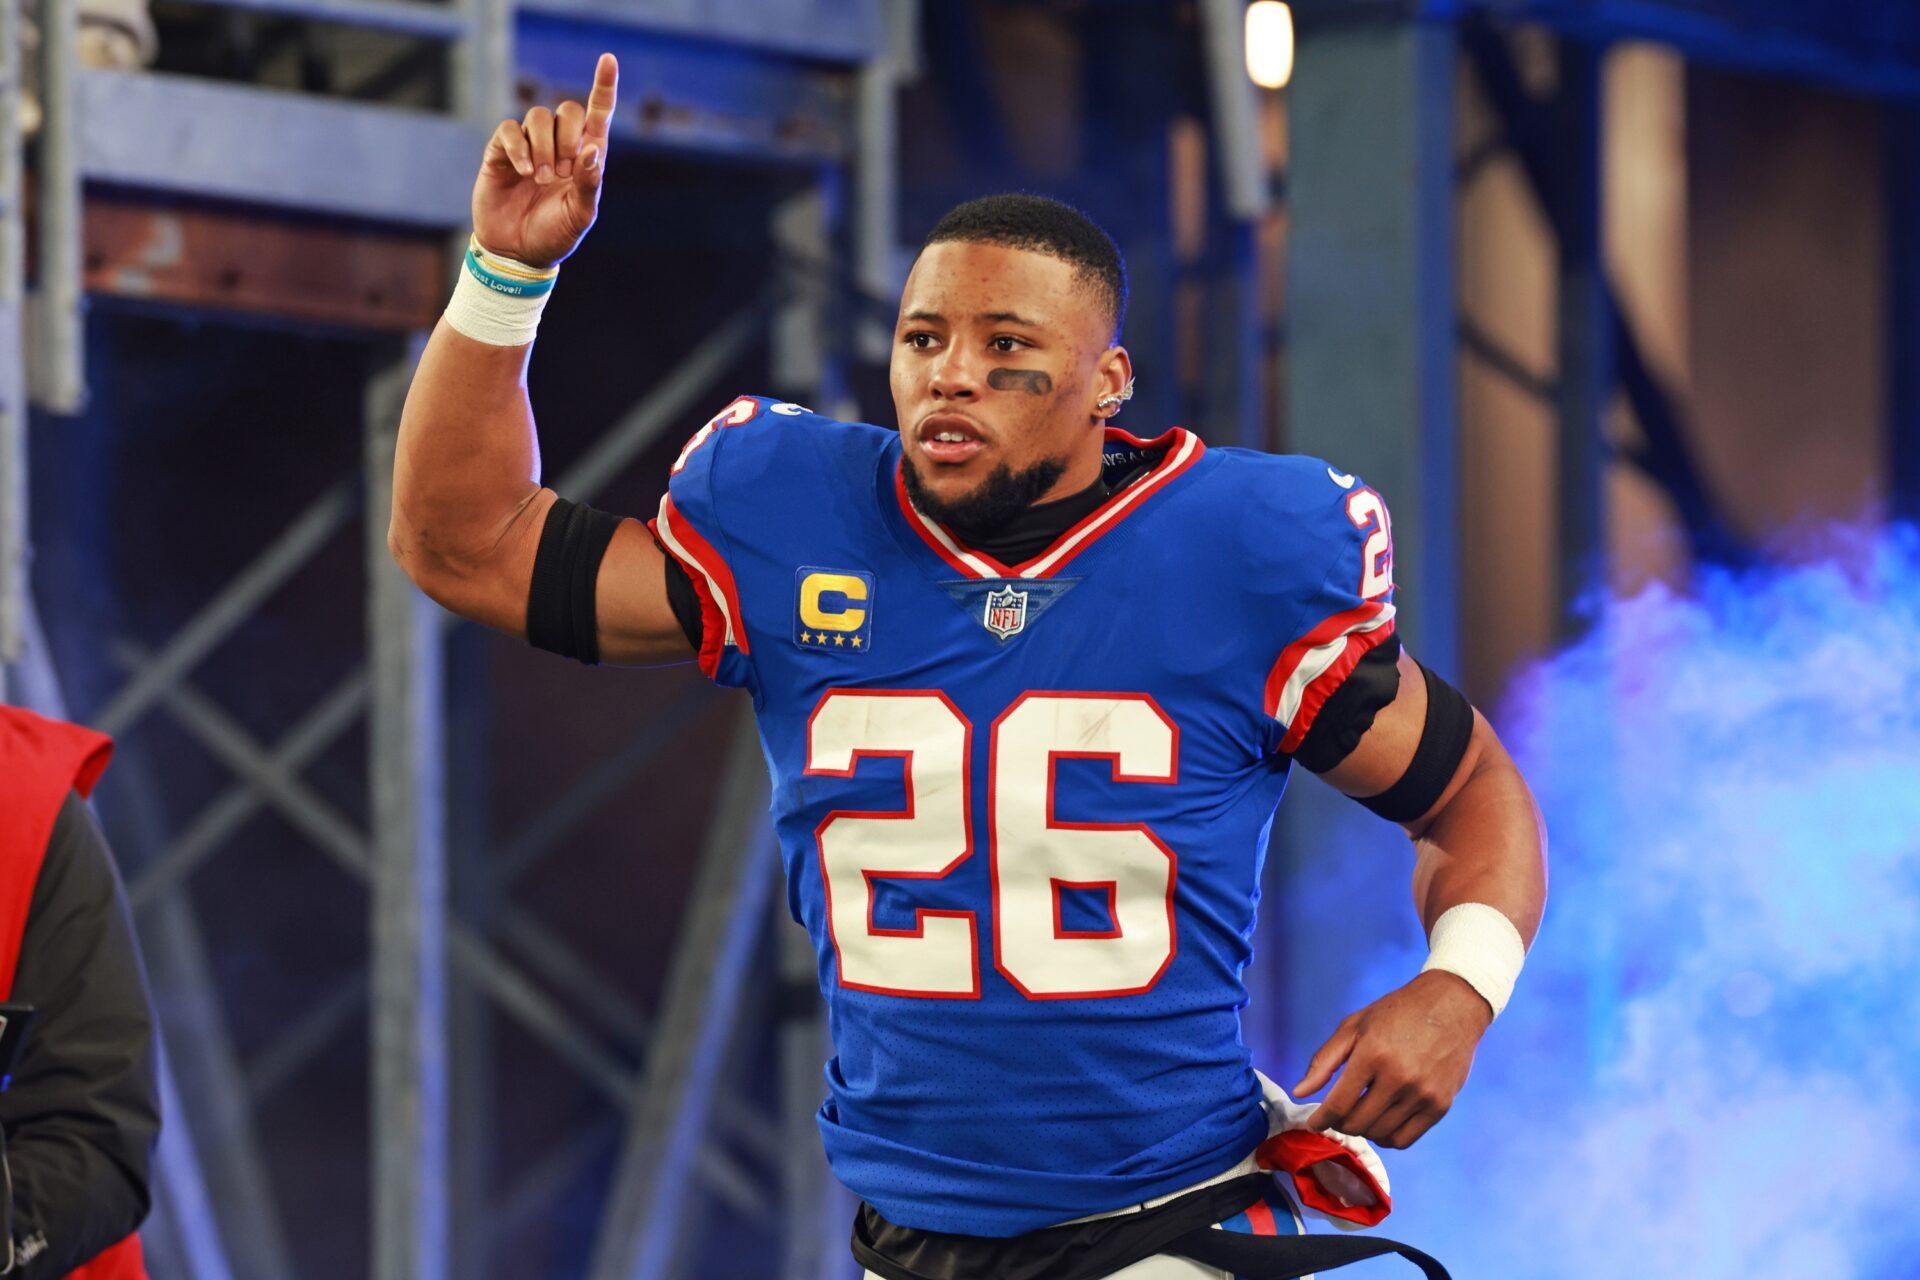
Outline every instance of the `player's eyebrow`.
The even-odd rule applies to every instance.
[[[1042,328],[1040,322],[1010,311],[991,311],[976,314],[973,318],[976,323],[1009,324],[1032,328]],[[903,322],[943,324],[947,323],[945,315],[925,309],[916,309],[903,314],[901,318]]]

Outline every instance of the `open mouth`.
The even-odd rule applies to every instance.
[[[917,434],[917,440],[924,455],[933,463],[944,465],[957,465],[967,461],[985,449],[985,441],[973,423],[957,415],[932,415],[922,423]]]

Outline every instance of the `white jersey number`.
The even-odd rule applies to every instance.
[[[1393,589],[1392,542],[1390,516],[1383,500],[1373,490],[1361,489],[1352,493],[1346,502],[1346,514],[1355,527],[1367,533],[1362,555],[1363,562],[1362,577],[1358,590],[1361,599],[1369,601],[1384,597]]]
[[[1173,897],[1178,858],[1146,825],[1068,822],[1053,817],[1055,769],[1059,759],[1104,759],[1115,781],[1171,785],[1178,777],[1178,728],[1152,698],[1135,694],[1028,693],[993,724],[989,755],[990,864],[996,968],[1031,1000],[1133,995],[1150,990],[1176,953]],[[834,811],[816,827],[829,928],[843,986],[889,994],[943,998],[976,998],[981,994],[976,913],[919,909],[912,929],[882,929],[873,923],[874,879],[942,879],[973,854],[968,771],[973,726],[951,701],[936,691],[833,691],[824,698],[810,721],[806,774],[851,777],[862,755],[903,758],[907,809],[890,813]],[[1111,928],[1076,931],[1063,922],[1062,893],[1071,889],[1104,893]]]

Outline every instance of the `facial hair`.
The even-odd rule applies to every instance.
[[[1003,461],[974,489],[951,500],[943,500],[926,487],[913,460],[908,457],[903,472],[904,485],[914,506],[923,514],[965,535],[989,534],[1037,502],[1065,474],[1066,464],[1059,459],[1042,459],[1016,473]]]

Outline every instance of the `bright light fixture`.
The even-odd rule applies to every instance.
[[[1278,0],[1257,0],[1246,10],[1245,29],[1245,47],[1248,74],[1257,85],[1269,89],[1280,89],[1288,83],[1293,69],[1295,43],[1293,21],[1289,5]]]

